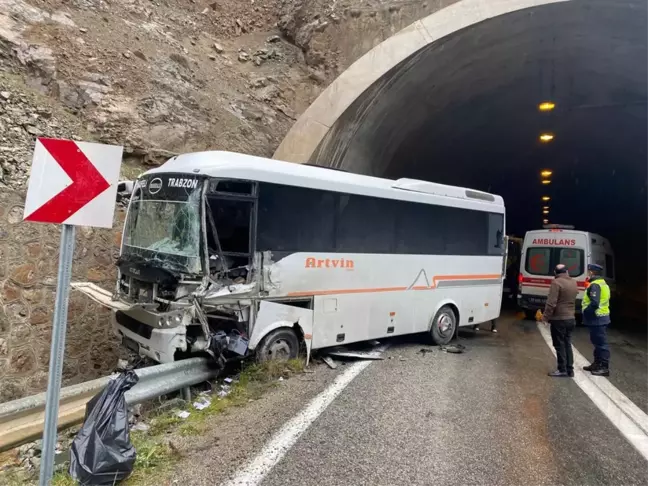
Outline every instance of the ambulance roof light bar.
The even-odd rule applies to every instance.
[[[574,230],[576,226],[571,225],[551,224],[546,224],[542,226],[545,229],[561,229]]]

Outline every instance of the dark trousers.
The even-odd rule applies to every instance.
[[[610,353],[608,344],[607,333],[607,325],[600,325],[596,326],[589,326],[590,338],[591,342],[594,347],[594,361],[607,369],[609,365]]]
[[[560,372],[573,372],[572,334],[575,327],[575,319],[568,320],[550,320],[550,327],[553,345],[556,351],[557,359],[557,367]]]

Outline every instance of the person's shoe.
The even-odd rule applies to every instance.
[[[479,326],[476,326],[472,329],[475,331],[480,331],[480,330]]]
[[[498,330],[496,329],[491,329],[491,332],[494,333],[498,333]]]
[[[548,373],[548,376],[553,377],[567,377],[569,376],[567,372],[557,370],[557,371],[552,372]]]
[[[587,366],[584,366],[582,370],[587,371],[591,372],[597,369],[598,369],[599,365],[597,362],[593,362],[593,363]]]
[[[571,371],[567,371],[567,376],[572,378],[574,377],[574,373],[573,370]]]
[[[610,376],[610,372],[608,367],[601,366],[591,371],[592,376],[602,376],[606,377]]]

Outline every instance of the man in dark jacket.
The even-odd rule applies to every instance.
[[[557,370],[548,374],[552,377],[574,377],[573,367],[572,334],[575,327],[575,301],[578,293],[577,282],[571,278],[565,265],[559,263],[554,270],[555,278],[551,284],[543,315],[543,321],[550,323],[551,335],[557,358]]]
[[[594,347],[594,362],[590,365],[584,367],[584,370],[589,371],[594,375],[599,376],[609,376],[609,364],[610,354],[607,337],[607,328],[610,323],[610,311],[609,307],[610,299],[610,289],[604,278],[602,277],[603,267],[597,264],[588,264],[589,278],[589,285],[583,298],[582,309],[584,324],[589,328],[590,334],[590,339]]]

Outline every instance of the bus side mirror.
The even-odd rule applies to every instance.
[[[123,201],[129,202],[128,200],[132,195],[134,187],[134,181],[120,181],[117,187],[116,202],[119,203]]]
[[[132,195],[133,190],[134,186],[134,182],[132,181],[122,181],[118,183],[117,192],[117,193],[123,197]]]

